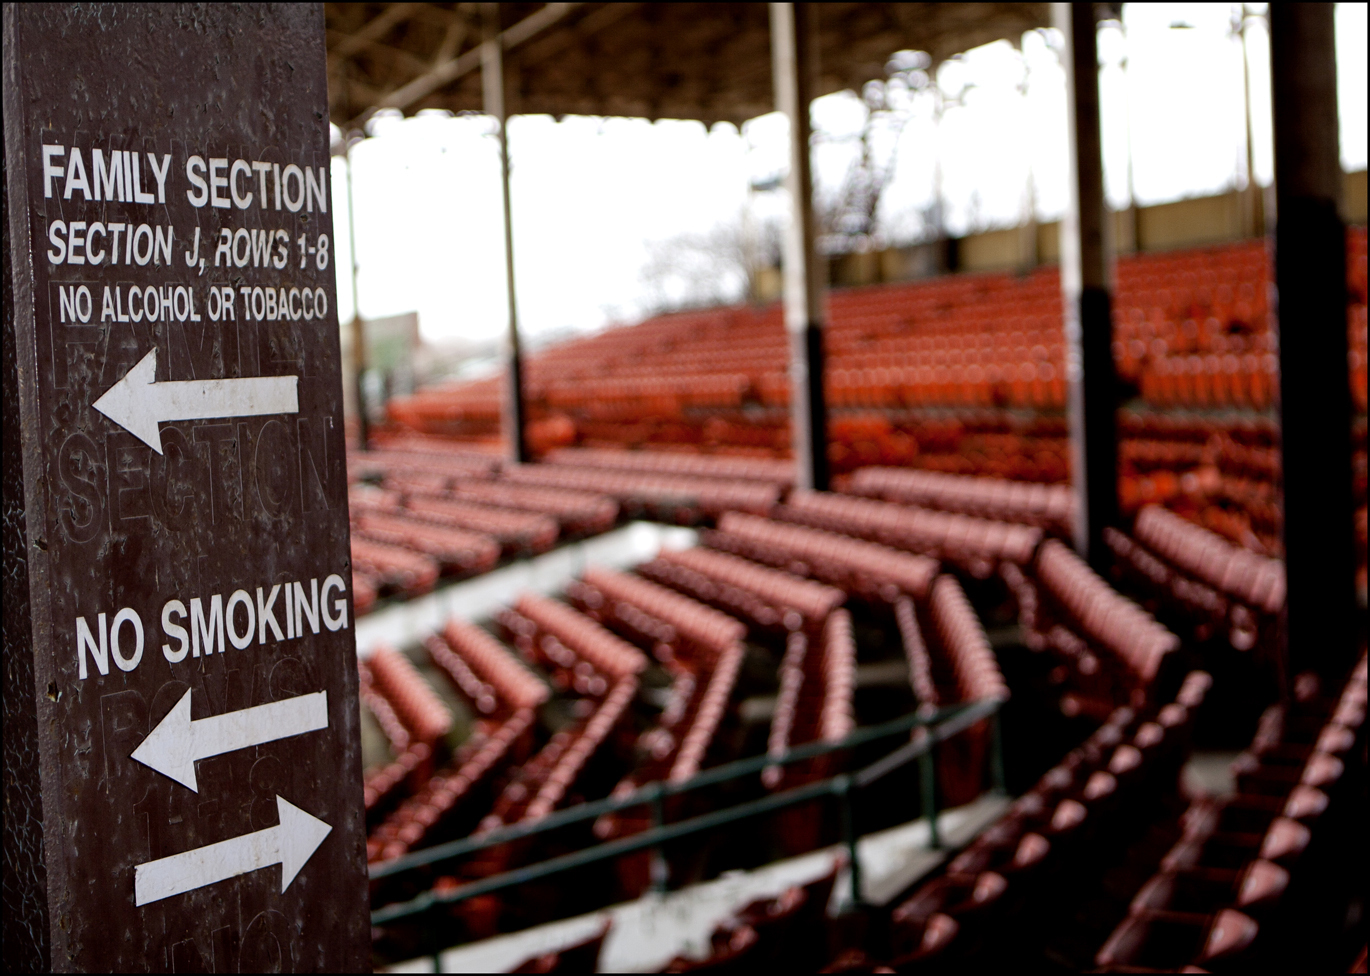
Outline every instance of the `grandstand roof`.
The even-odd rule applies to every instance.
[[[484,37],[481,8],[496,8],[503,43],[509,113],[674,118],[739,122],[774,110],[768,9],[764,3],[494,3],[325,3],[331,115],[337,125],[351,129],[379,109],[481,111],[480,45]],[[820,75],[816,95],[861,87],[866,81],[884,76],[887,59],[898,50],[924,50],[936,64],[954,54],[1004,37],[1016,43],[1024,31],[1048,25],[1049,9],[1046,3],[825,3],[818,6]]]

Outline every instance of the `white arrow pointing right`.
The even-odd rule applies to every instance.
[[[191,721],[191,691],[187,690],[157,726],[133,752],[131,758],[198,792],[195,761],[328,727],[327,692],[322,691]]]
[[[171,856],[137,865],[135,869],[135,905],[140,906],[279,863],[282,868],[281,893],[287,889],[304,865],[331,831],[331,826],[294,806],[277,795],[279,825]]]

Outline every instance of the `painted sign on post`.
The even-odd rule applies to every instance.
[[[65,970],[242,971],[368,968],[370,950],[332,224],[323,15],[318,5],[4,5],[5,257],[5,615],[6,965]]]

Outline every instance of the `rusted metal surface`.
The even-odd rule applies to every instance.
[[[65,970],[355,970],[369,967],[369,937],[332,225],[322,9],[317,6],[157,5],[4,6],[6,234],[5,355],[5,963]]]

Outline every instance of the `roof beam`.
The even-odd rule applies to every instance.
[[[421,3],[395,3],[356,31],[338,40],[328,53],[329,59],[344,58],[358,52],[371,43],[377,41],[397,25],[414,14],[418,9],[427,6]]]
[[[479,67],[481,63],[481,51],[477,47],[441,64],[393,91],[382,99],[376,108],[394,108],[403,110],[449,83]],[[498,39],[503,50],[509,50],[559,21],[579,4],[573,3],[548,3],[540,10],[502,32]],[[358,124],[364,123],[371,113],[364,113],[365,117],[359,117]]]
[[[469,31],[469,24],[466,18],[457,15],[452,18],[447,26],[442,40],[432,59],[432,67],[436,68],[454,58],[459,51]]]
[[[352,53],[357,54],[364,53],[373,55],[384,61],[389,65],[407,73],[426,71],[430,66],[427,62],[405,50],[388,45],[375,40],[359,41]],[[354,41],[357,35],[344,35],[330,29],[325,32],[329,40],[338,39],[340,44],[344,41]],[[341,55],[335,59],[330,56],[331,60],[340,61]]]

